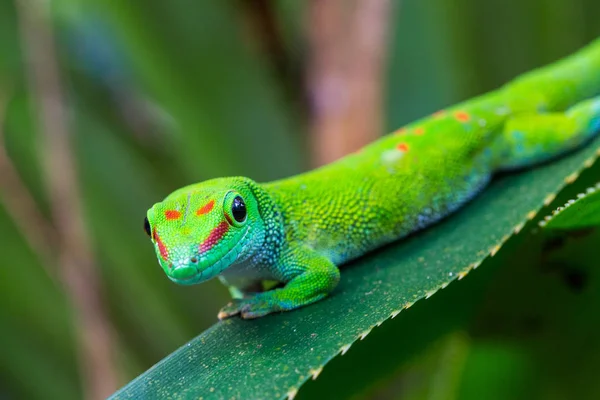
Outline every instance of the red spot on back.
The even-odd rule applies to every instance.
[[[457,111],[454,115],[456,119],[460,122],[467,122],[469,121],[471,117],[470,116],[467,112],[461,111]]]
[[[208,213],[213,209],[215,202],[214,200],[210,200],[207,204],[202,207],[198,209],[196,213],[198,216],[203,215]]]
[[[175,220],[180,218],[181,217],[181,213],[179,211],[175,210],[166,210],[164,213],[166,219],[169,220]]]
[[[418,135],[423,135],[424,133],[424,128],[422,127],[417,127],[414,131],[415,134]]]
[[[226,234],[229,229],[229,225],[227,222],[223,221],[216,227],[211,231],[207,239],[206,239],[199,245],[199,249],[200,253],[204,253],[204,252],[208,251],[217,244],[222,237]]]
[[[163,260],[167,261],[168,259],[168,250],[158,235],[155,227],[153,231],[153,236],[156,243],[158,247],[160,255],[163,259]]]
[[[407,152],[409,149],[408,145],[405,143],[401,143],[396,146],[397,149],[403,152]]]

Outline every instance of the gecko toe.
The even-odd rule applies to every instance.
[[[241,312],[241,317],[244,319],[254,319],[259,318],[271,313],[272,311],[268,309],[260,308],[262,309],[253,309],[245,310]]]
[[[221,320],[234,316],[238,314],[242,311],[243,305],[243,301],[241,300],[236,299],[229,303],[220,310],[218,314],[218,319]]]

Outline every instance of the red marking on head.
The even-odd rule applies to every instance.
[[[153,236],[156,243],[158,247],[159,251],[160,254],[163,259],[163,260],[168,261],[168,250],[158,235],[155,227],[153,231]]]
[[[225,219],[226,219],[229,224],[229,225],[233,225],[233,221],[232,221],[230,216],[228,214],[224,214]]]
[[[394,132],[394,134],[399,135],[405,134],[407,132],[407,128],[405,127],[403,127],[399,129]]]
[[[405,143],[401,143],[396,146],[397,149],[403,152],[407,152],[409,149],[408,145]]]
[[[446,113],[446,111],[444,110],[440,110],[432,114],[432,116],[434,119],[438,119],[444,117]]]
[[[181,213],[179,211],[175,210],[166,210],[164,213],[166,219],[169,220],[175,220],[180,218],[181,217]]]
[[[211,231],[207,239],[206,239],[199,245],[199,249],[200,253],[204,253],[204,252],[208,251],[217,244],[222,237],[226,234],[229,229],[229,225],[227,222],[223,221],[216,227]]]
[[[214,200],[210,200],[207,204],[202,207],[198,209],[196,213],[198,216],[203,215],[208,213],[213,209],[215,202]]]
[[[454,115],[456,119],[460,122],[467,122],[469,121],[471,117],[470,116],[467,112],[461,111],[457,111]]]
[[[415,134],[418,135],[423,135],[424,133],[424,128],[422,127],[417,127],[414,131]]]

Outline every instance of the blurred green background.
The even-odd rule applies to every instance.
[[[27,31],[37,29],[22,16],[48,7],[49,23],[53,27],[66,115],[76,166],[83,223],[89,236],[103,309],[106,314],[101,320],[110,336],[117,386],[103,388],[110,393],[216,322],[216,313],[229,296],[217,281],[191,287],[178,287],[164,277],[142,228],[146,209],[173,190],[188,183],[225,175],[245,175],[261,181],[284,177],[310,168],[314,144],[309,135],[315,114],[305,79],[314,47],[307,38],[315,1],[287,0],[258,1],[246,0],[134,0],[82,0],[28,1],[30,11],[18,1],[0,0],[0,102],[5,150],[42,216],[54,226],[44,158],[50,147],[45,144],[35,85],[27,67]],[[600,35],[600,3],[596,0],[393,0],[386,24],[385,68],[380,84],[383,88],[383,131],[388,131],[445,106],[496,87],[520,73],[568,54]],[[81,371],[85,364],[77,345],[78,319],[74,317],[73,302],[77,302],[56,275],[56,263],[29,242],[26,233],[5,200],[13,188],[4,181],[0,195],[0,233],[2,253],[0,275],[0,398],[78,398],[91,395]],[[476,365],[465,379],[477,383],[477,370],[494,359],[513,373],[520,355],[497,346],[472,353],[466,365]],[[368,0],[345,1],[347,8]],[[453,337],[459,348],[464,339]]]

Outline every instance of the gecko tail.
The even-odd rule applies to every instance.
[[[507,85],[507,88],[512,95],[520,98],[527,97],[535,102],[534,107],[539,111],[564,111],[582,101],[600,95],[600,37],[575,53],[563,59],[544,67],[524,74]]]
[[[494,144],[495,148],[494,154],[498,155],[496,162],[496,170],[507,170],[530,166],[550,160],[582,146],[600,133],[600,96],[598,96],[578,103],[564,112],[523,114],[510,118],[506,123],[503,131]]]

